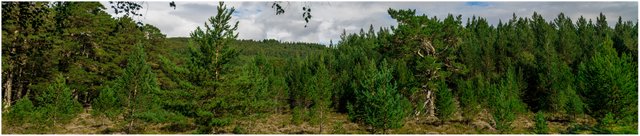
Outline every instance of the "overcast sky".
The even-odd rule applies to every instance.
[[[334,1],[330,2],[282,2],[286,14],[275,15],[275,11],[271,7],[272,2],[227,2],[227,6],[234,6],[236,10],[232,17],[234,21],[239,21],[239,39],[276,39],[284,41],[298,41],[328,44],[330,39],[337,42],[341,33],[345,30],[349,33],[356,33],[362,28],[368,29],[371,24],[375,28],[386,27],[398,25],[387,13],[387,9],[391,8],[398,9],[415,9],[418,15],[424,14],[444,18],[449,13],[463,16],[463,26],[467,19],[474,15],[484,17],[492,24],[497,24],[500,19],[506,21],[511,18],[514,13],[520,17],[530,17],[535,11],[542,15],[547,21],[551,21],[561,12],[570,17],[574,22],[581,16],[594,21],[601,11],[606,16],[608,22],[611,26],[617,22],[618,16],[622,16],[623,20],[637,22],[638,18],[638,2],[340,2]],[[218,2],[196,2],[176,1],[177,9],[169,8],[169,2],[147,2],[142,10],[143,17],[138,18],[139,21],[156,26],[169,37],[188,37],[190,32],[198,26],[203,26],[205,21],[210,17],[215,15]],[[305,4],[312,8],[312,17],[307,27],[304,27],[305,23],[302,17],[302,8]],[[113,15],[113,11],[107,1],[103,3],[109,12]]]

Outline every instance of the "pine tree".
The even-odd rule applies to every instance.
[[[595,53],[590,59],[580,65],[578,75],[580,93],[584,96],[588,106],[589,106],[591,115],[597,118],[603,118],[606,114],[611,113],[615,114],[614,119],[625,122],[635,122],[637,119],[637,80],[636,76],[637,70],[637,63],[626,53],[619,55],[613,47],[613,43],[610,38],[606,37],[604,42],[597,47],[598,50]]]
[[[351,104],[349,111],[349,116],[356,120],[362,121],[364,123],[373,127],[375,132],[376,131],[382,130],[382,133],[386,133],[386,130],[403,127],[404,119],[408,114],[407,109],[409,105],[408,101],[397,90],[397,85],[392,82],[392,70],[388,65],[386,61],[383,61],[380,68],[376,68],[375,63],[372,62],[368,68],[369,74],[368,78],[361,82],[361,86],[363,86],[365,90],[357,90],[356,93],[355,103]]]
[[[72,91],[66,83],[65,78],[59,73],[55,78],[54,82],[50,84],[45,84],[47,85],[46,89],[41,90],[41,91],[37,96],[35,100],[38,105],[43,108],[45,113],[51,117],[49,119],[55,123],[59,121],[64,121],[69,119],[73,117],[82,110],[82,106],[77,100],[72,97]]]
[[[217,124],[220,125],[220,120],[214,117],[222,115],[224,110],[232,105],[225,100],[225,97],[213,97],[217,95],[230,96],[221,89],[226,86],[222,86],[228,84],[231,79],[224,79],[229,72],[229,63],[237,57],[238,51],[228,45],[239,35],[235,32],[238,26],[238,22],[230,24],[231,16],[235,9],[233,7],[229,9],[223,2],[220,2],[217,8],[217,15],[211,17],[205,22],[204,29],[198,27],[190,34],[191,38],[189,41],[189,56],[186,67],[189,71],[188,78],[193,84],[198,87],[195,91],[194,106],[200,108],[195,110],[197,120],[196,123],[199,127],[199,132],[204,133],[210,133],[210,127]]]
[[[97,112],[104,112],[109,113],[114,111],[111,110],[117,110],[116,114],[124,114],[125,121],[128,122],[128,126],[127,131],[130,132],[134,131],[135,123],[137,118],[143,118],[145,114],[148,114],[153,112],[157,112],[161,110],[160,103],[158,96],[160,92],[160,88],[158,84],[156,75],[152,71],[146,60],[146,56],[142,45],[136,45],[131,55],[129,56],[127,66],[124,71],[124,74],[114,82],[114,84],[101,91],[100,95],[94,104],[99,107]],[[118,111],[123,106],[122,111]]]
[[[319,115],[318,119],[320,122],[320,128],[319,133],[322,133],[323,131],[324,122],[328,119],[327,115],[331,110],[329,109],[331,104],[332,89],[333,87],[331,81],[331,76],[328,69],[324,63],[324,59],[321,55],[321,58],[318,64],[317,70],[314,77],[313,77],[315,82],[313,83],[317,84],[317,86],[315,92],[316,93],[314,99],[315,104],[313,108],[314,109],[316,110]]]
[[[451,117],[455,111],[456,107],[455,108],[454,98],[453,94],[450,89],[448,89],[446,84],[444,80],[440,80],[438,83],[439,85],[438,89],[436,92],[436,114],[438,118],[442,121],[448,121]]]
[[[188,66],[191,72],[191,80],[199,85],[208,86],[213,86],[212,90],[216,90],[222,80],[222,75],[225,74],[227,67],[226,65],[237,56],[238,52],[234,49],[229,47],[229,43],[236,38],[237,38],[238,34],[234,32],[237,30],[238,22],[234,24],[228,24],[231,18],[231,14],[234,12],[235,8],[228,9],[224,3],[220,2],[217,8],[217,15],[209,18],[208,22],[205,22],[204,29],[197,27],[191,34],[191,40],[189,46],[191,56],[189,60],[190,64]]]
[[[16,100],[20,100],[28,94],[34,94],[28,86],[43,82],[48,82],[55,70],[55,62],[57,62],[57,56],[53,50],[56,37],[51,31],[55,28],[52,16],[54,14],[46,2],[2,2],[2,76],[3,102],[3,108],[8,109]]]

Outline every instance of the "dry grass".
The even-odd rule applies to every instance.
[[[324,121],[322,133],[320,130],[320,124],[311,124],[307,122],[297,125],[291,123],[291,114],[262,114],[238,117],[233,120],[229,126],[213,128],[214,133],[234,133],[234,128],[236,132],[251,134],[316,134],[320,133],[325,134],[365,134],[370,133],[368,128],[363,125],[349,121],[346,114],[332,112],[327,115],[329,117]],[[445,122],[441,122],[434,118],[427,118],[423,117],[419,118],[410,117],[406,119],[403,127],[398,129],[388,130],[387,133],[402,134],[471,134],[500,133],[491,127],[494,125],[491,114],[487,110],[483,110],[472,120],[463,120],[459,113],[456,113],[451,121]],[[109,118],[90,115],[90,109],[84,111],[68,123],[45,127],[28,124],[24,124],[20,126],[7,126],[4,122],[2,134],[27,134],[31,133],[48,134],[99,134],[103,133],[118,134],[124,134],[123,128],[123,123],[110,120]],[[187,124],[183,124],[183,128],[175,130],[177,124],[161,123],[139,123],[138,132],[146,134],[173,134],[177,133],[186,134],[194,133],[196,130],[193,120],[189,120]],[[509,133],[518,134],[532,134],[534,125],[533,113],[525,113],[517,116],[516,120],[512,124],[513,130]],[[556,134],[564,132],[571,124],[571,122],[564,122],[548,121],[548,125],[552,134]],[[595,120],[587,116],[577,116],[574,123],[591,125],[595,124]]]
[[[291,114],[281,114],[259,115],[253,115],[251,116],[238,118],[233,121],[231,125],[221,128],[217,128],[218,132],[223,133],[232,133],[234,128],[239,127],[245,129],[245,133],[254,134],[317,134],[321,133],[324,134],[328,134],[342,130],[346,130],[344,133],[352,134],[357,133],[366,133],[359,125],[355,123],[349,122],[346,115],[331,112],[324,122],[322,132],[320,132],[320,124],[311,124],[307,122],[304,122],[298,125],[293,124],[291,121]]]

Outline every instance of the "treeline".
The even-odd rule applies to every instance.
[[[547,21],[535,12],[532,17],[515,17],[494,27],[481,17],[472,17],[463,25],[461,16],[450,15],[443,19],[416,14],[414,10],[388,10],[389,15],[399,23],[397,27],[363,30],[356,34],[343,33],[340,42],[329,47],[308,43],[283,43],[273,40],[254,41],[237,39],[237,22],[229,22],[234,9],[219,3],[216,16],[211,17],[204,26],[193,31],[189,38],[166,38],[158,29],[150,25],[138,24],[128,17],[112,18],[98,2],[2,2],[3,98],[3,124],[14,125],[32,123],[45,125],[29,129],[45,129],[75,117],[84,108],[93,110],[93,116],[107,117],[119,123],[114,131],[130,133],[143,133],[145,123],[170,123],[169,129],[176,132],[213,133],[219,128],[231,124],[235,118],[257,114],[291,114],[291,122],[298,124],[306,122],[320,128],[320,133],[326,133],[324,124],[331,112],[348,114],[350,120],[371,127],[371,133],[386,133],[391,129],[403,127],[405,120],[433,118],[440,122],[452,121],[454,113],[461,113],[463,120],[473,120],[483,109],[491,113],[494,127],[502,133],[510,133],[515,116],[537,111],[535,133],[547,133],[545,116],[555,116],[573,122],[584,116],[595,117],[599,123],[594,126],[572,125],[567,133],[583,130],[588,130],[598,133],[637,133],[637,66],[638,24],[630,21],[623,22],[621,18],[612,29],[602,14],[594,21],[583,18],[573,21],[562,13],[552,21]]]
[[[155,45],[160,45],[165,36],[154,26],[137,24],[129,17],[113,18],[105,12],[103,5],[97,2],[85,2],[81,3],[71,2],[2,2],[2,68],[3,106],[4,118],[10,121],[4,124],[22,123],[55,124],[73,117],[82,110],[82,106],[88,106],[100,94],[98,90],[108,89],[107,84],[127,72],[124,68],[128,63],[127,59],[135,45],[143,45],[149,52],[155,50]],[[35,129],[43,128],[36,125]]]

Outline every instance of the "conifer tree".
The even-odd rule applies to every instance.
[[[98,112],[115,112],[112,110],[116,110],[116,115],[123,114],[125,120],[128,124],[127,132],[131,132],[134,131],[134,126],[137,118],[141,118],[143,114],[147,114],[150,112],[156,112],[161,109],[158,97],[160,90],[155,73],[154,74],[146,61],[146,56],[142,45],[136,45],[131,55],[129,56],[127,66],[124,71],[124,73],[121,77],[114,81],[114,84],[101,91],[100,95],[94,104],[99,107]],[[123,106],[122,111],[118,111]]]
[[[637,119],[637,77],[637,63],[626,53],[619,55],[613,47],[613,43],[609,37],[606,37],[604,42],[597,47],[598,50],[595,53],[591,58],[579,66],[578,78],[579,82],[578,86],[582,95],[586,98],[587,105],[589,105],[589,110],[591,115],[597,118],[604,118],[606,114],[613,113],[615,121],[630,122],[635,122]]]
[[[9,108],[11,104],[29,94],[34,94],[28,86],[43,82],[48,82],[55,70],[53,67],[57,61],[56,56],[53,51],[56,37],[51,31],[55,28],[52,16],[54,14],[46,2],[2,2],[2,74],[3,108]]]
[[[191,38],[189,46],[191,56],[189,60],[190,64],[188,66],[191,72],[191,80],[199,85],[209,86],[213,86],[212,90],[216,90],[222,80],[222,76],[227,68],[227,64],[239,53],[234,49],[229,47],[229,43],[239,35],[235,32],[238,26],[238,22],[232,24],[228,24],[231,18],[231,14],[235,11],[234,7],[228,10],[224,2],[220,2],[217,8],[217,15],[209,18],[208,22],[205,22],[204,31],[201,27],[197,27],[191,34]]]
[[[446,84],[445,81],[442,80],[438,82],[438,89],[436,92],[436,114],[438,118],[442,121],[448,121],[451,117],[455,111],[456,107],[455,103],[454,102],[453,94]]]
[[[194,113],[196,113],[197,119],[196,123],[199,127],[198,133],[210,133],[210,126],[221,125],[218,118],[214,118],[223,114],[225,109],[232,106],[228,101],[225,101],[225,97],[213,97],[217,95],[230,96],[221,89],[229,84],[231,79],[226,79],[229,72],[229,63],[237,57],[238,51],[228,45],[239,35],[235,32],[238,26],[238,22],[230,23],[231,15],[235,10],[233,7],[228,9],[224,2],[220,2],[217,7],[217,14],[211,17],[205,23],[204,28],[198,27],[190,34],[191,38],[188,45],[189,49],[189,55],[186,66],[189,71],[188,78],[192,83],[198,87],[193,93],[195,97],[193,100],[195,105],[199,109],[194,109]]]
[[[327,116],[328,112],[332,110],[329,109],[331,103],[330,99],[332,95],[332,89],[331,76],[328,69],[324,63],[324,58],[321,58],[318,64],[317,70],[314,77],[313,77],[315,82],[312,82],[318,85],[317,86],[315,92],[316,93],[314,98],[315,104],[313,108],[319,116],[318,119],[320,122],[320,128],[319,133],[322,133],[323,131],[324,124],[328,117]]]
[[[55,78],[54,82],[44,89],[38,94],[37,93],[36,101],[44,111],[50,118],[49,119],[54,122],[54,126],[57,121],[64,121],[69,119],[73,117],[82,110],[82,106],[78,101],[73,98],[72,91],[66,83],[65,78],[59,73]]]
[[[381,64],[380,68],[376,68],[375,63],[371,62],[367,70],[369,74],[368,78],[361,82],[362,90],[357,90],[355,96],[355,103],[352,103],[349,107],[349,116],[356,121],[361,121],[368,125],[372,126],[374,128],[374,132],[382,130],[382,133],[386,133],[386,130],[403,127],[404,122],[404,118],[408,115],[407,110],[409,103],[397,90],[397,85],[392,80],[392,70],[385,60]]]

